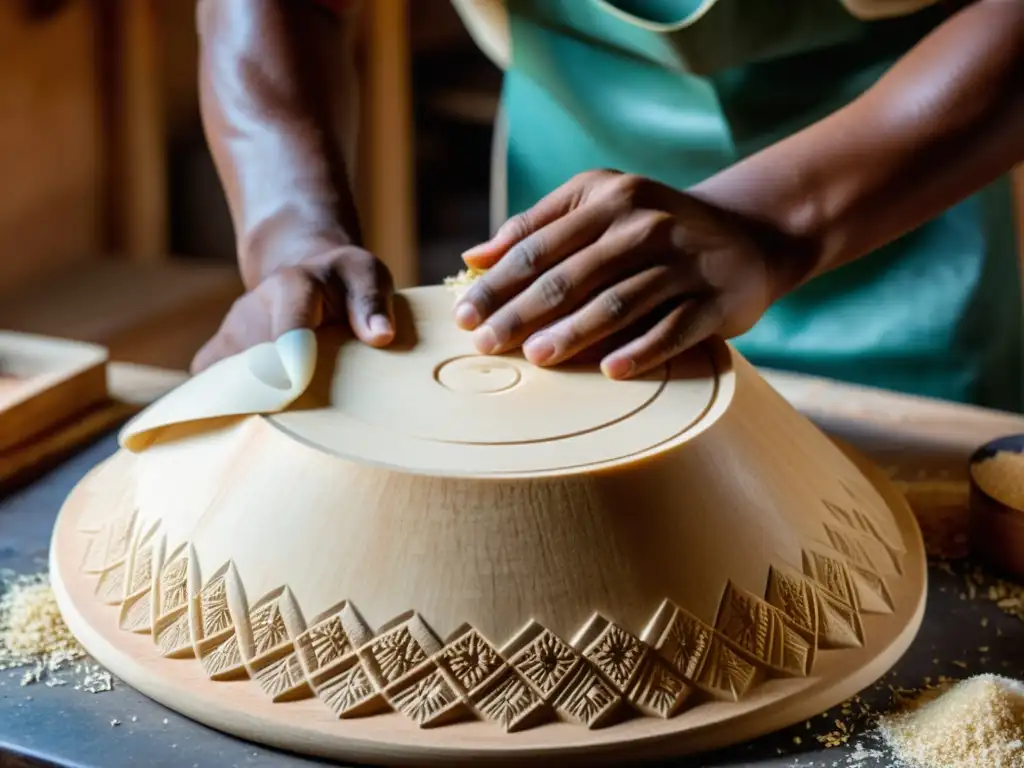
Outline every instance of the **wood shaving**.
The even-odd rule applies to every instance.
[[[464,294],[468,287],[487,271],[473,268],[468,268],[460,271],[456,276],[445,278],[444,282],[445,286],[454,291],[458,297]]]

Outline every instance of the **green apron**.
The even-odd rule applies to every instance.
[[[507,189],[509,213],[524,210],[577,173],[594,168],[611,168],[644,175],[682,189],[832,112],[868,88],[888,67],[943,18],[937,12],[925,11],[904,19],[867,23],[853,18],[837,0],[508,0],[513,58],[503,83],[503,106],[508,128]],[[776,303],[753,329],[732,342],[753,364],[1015,411],[1022,410],[1020,285],[1009,180],[1004,179],[890,245],[810,283]]]

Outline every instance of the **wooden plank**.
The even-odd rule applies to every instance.
[[[32,15],[24,2],[0,2],[0,132],[0,161],[4,182],[0,187],[0,286],[11,292],[39,277],[80,263],[102,246],[103,137],[95,33],[94,4],[88,0],[71,0],[51,13]]]
[[[166,258],[169,242],[168,180],[164,114],[159,22],[155,0],[115,0],[102,4],[104,11],[99,35],[104,41],[106,64],[106,115],[108,140],[107,195],[110,248],[136,262],[154,262]]]
[[[108,399],[105,374],[107,351],[94,345],[17,333],[0,332],[0,430],[0,453],[29,442],[53,427]]]
[[[366,38],[365,80],[362,88],[364,125],[360,133],[361,155],[359,173],[366,188],[367,210],[363,211],[368,246],[390,269],[398,289],[418,284],[419,274],[416,237],[410,47],[408,0],[375,0],[365,6]]]
[[[182,382],[187,377],[184,372],[130,364],[111,363],[106,366],[106,380],[109,396],[55,422],[32,439],[0,452],[0,489],[7,490],[27,482],[43,473],[93,440],[117,427],[144,407],[158,399]]]

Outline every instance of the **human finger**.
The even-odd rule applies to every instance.
[[[456,323],[465,330],[473,330],[509,301],[533,284],[555,265],[593,243],[608,226],[609,221],[603,209],[588,207],[575,210],[560,218],[515,244],[496,265],[475,281],[457,302],[454,313]]]
[[[664,264],[656,265],[604,289],[573,314],[530,336],[523,344],[523,352],[528,361],[536,365],[555,365],[575,356],[582,351],[635,324],[671,299],[678,299],[693,289],[689,279],[679,270]]]
[[[565,215],[574,208],[581,196],[581,188],[586,178],[581,176],[568,181],[545,196],[532,207],[513,216],[500,226],[490,239],[469,249],[462,254],[463,259],[469,268],[485,270],[494,266],[511,247]]]
[[[394,338],[393,283],[391,275],[383,263],[366,252],[342,261],[339,270],[346,289],[345,301],[347,317],[354,333],[359,339],[372,346],[381,347],[390,343]]]
[[[196,374],[225,358],[237,354],[254,345],[273,338],[269,315],[257,296],[252,293],[247,293],[235,301],[215,334],[200,349],[195,355],[190,366],[191,373]]]
[[[699,343],[715,332],[722,323],[722,313],[717,297],[690,300],[671,310],[645,334],[607,356],[601,361],[601,369],[610,379],[625,379],[641,375]]]

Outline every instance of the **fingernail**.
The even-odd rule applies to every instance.
[[[481,354],[490,354],[494,352],[498,345],[497,339],[493,330],[489,327],[485,325],[475,331],[473,338],[475,346]]]
[[[462,302],[455,308],[455,320],[458,326],[465,330],[472,330],[478,326],[482,319],[475,306],[468,302]]]
[[[374,337],[383,337],[390,336],[393,332],[392,326],[390,322],[385,316],[379,315],[374,315],[369,319],[368,326],[371,333]]]
[[[490,245],[490,241],[489,241],[473,246],[462,253],[462,259],[475,257],[487,251]]]
[[[627,377],[632,374],[635,369],[635,363],[632,359],[623,357],[605,359],[602,364],[602,368],[606,376],[613,379],[618,379]]]
[[[551,358],[556,352],[555,344],[547,336],[541,335],[527,340],[523,347],[524,354],[530,362],[537,365],[541,365]]]

